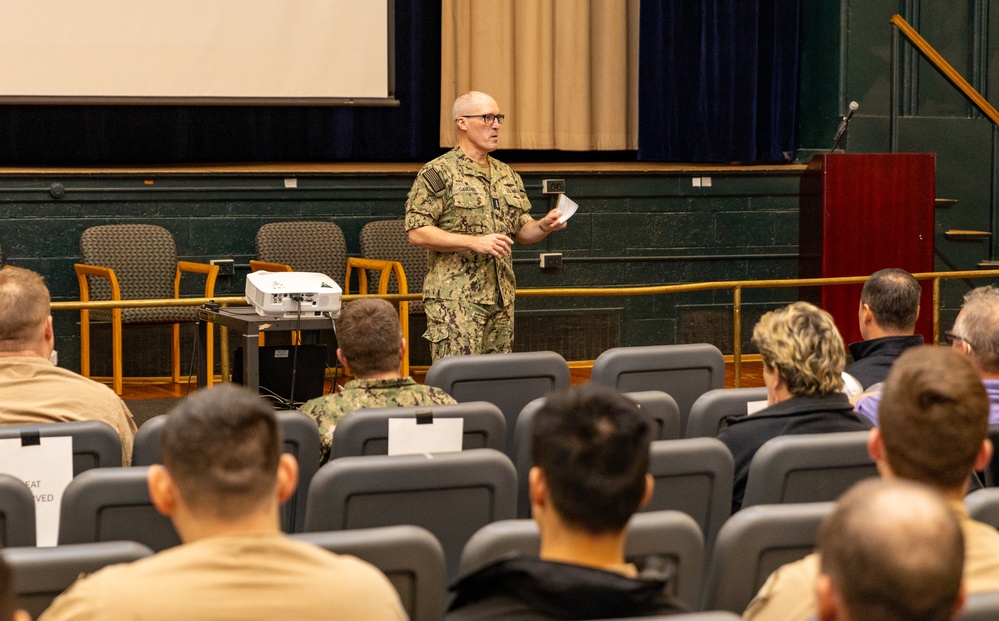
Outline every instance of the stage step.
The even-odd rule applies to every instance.
[[[945,237],[950,240],[959,241],[983,241],[987,240],[991,237],[991,233],[987,231],[961,230],[950,230],[945,232]]]

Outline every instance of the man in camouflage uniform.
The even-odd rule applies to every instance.
[[[504,118],[493,98],[481,92],[473,91],[459,96],[454,104],[452,117],[457,126],[458,146],[422,167],[408,196],[405,221],[411,243],[428,251],[428,273],[424,282],[424,296],[428,327],[424,337],[430,341],[433,361],[445,356],[506,352],[512,349],[515,282],[511,253],[513,243],[535,243],[566,226],[554,208],[538,221],[530,216],[531,205],[519,175],[508,166],[488,155],[497,148],[499,127]]]
[[[347,383],[340,392],[310,400],[300,408],[316,420],[322,441],[321,463],[328,461],[335,425],[347,414],[358,409],[452,404],[457,402],[441,389],[416,383],[411,377],[402,377],[399,372],[400,364],[405,352],[405,344],[397,311],[389,302],[374,298],[362,298],[346,304],[336,322],[339,347],[336,354],[342,363],[356,378]]]

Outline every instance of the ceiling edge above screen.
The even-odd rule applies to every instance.
[[[0,104],[190,105],[314,105],[386,106],[399,105],[394,96],[394,0],[144,0],[138,3],[133,0],[0,0],[0,56],[9,60],[0,65]]]

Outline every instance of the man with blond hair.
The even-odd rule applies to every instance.
[[[770,440],[778,436],[867,430],[871,425],[855,413],[846,395],[841,392],[843,385],[842,373],[845,360],[843,341],[831,316],[826,312],[806,302],[796,302],[785,307],[765,314],[754,328],[752,341],[759,351],[763,364],[763,377],[767,390],[768,407],[751,415],[729,417],[717,437],[728,447],[733,456],[735,468],[732,507],[733,513],[741,508],[751,461],[757,450]]]
[[[354,557],[336,555],[310,543],[291,540],[280,531],[280,505],[291,497],[298,483],[298,465],[293,456],[282,452],[283,442],[274,410],[253,391],[233,384],[224,384],[187,396],[166,418],[161,437],[163,464],[148,467],[149,496],[156,510],[170,518],[183,544],[135,562],[111,566],[77,581],[42,614],[41,621],[99,620],[104,621],[170,621],[182,619],[260,621],[280,619],[362,619],[374,621],[402,621],[407,618],[398,596],[386,577],[374,567]]]
[[[368,408],[404,407],[455,404],[455,400],[440,388],[418,384],[412,377],[401,377],[400,366],[406,347],[397,310],[387,301],[376,298],[362,298],[345,304],[337,321],[338,341],[337,357],[354,377],[337,393],[316,398],[304,403],[301,409],[318,423],[321,440],[321,463],[329,459],[335,427],[344,416],[356,410]]]
[[[121,437],[123,464],[130,464],[133,439],[136,429],[132,415],[122,400],[108,387],[53,364],[54,338],[53,321],[50,312],[50,294],[41,276],[30,270],[9,266],[0,270],[0,424],[18,424],[97,420],[109,423]]]
[[[458,96],[451,115],[456,125],[458,146],[425,165],[418,174],[407,200],[405,224],[411,244],[427,250],[429,270],[424,282],[424,296],[428,327],[424,336],[430,342],[432,358],[436,360],[445,356],[510,352],[513,340],[515,280],[511,254],[513,243],[533,244],[566,226],[554,208],[538,221],[530,217],[531,205],[520,176],[509,167],[488,155],[498,147],[499,129],[505,118],[495,100],[484,92],[471,91]]]
[[[930,486],[943,494],[959,521],[965,542],[964,577],[968,593],[999,590],[999,532],[991,526],[971,520],[963,503],[972,472],[983,469],[991,458],[993,447],[987,435],[989,400],[978,376],[968,358],[949,347],[924,346],[907,350],[896,361],[885,383],[879,427],[871,431],[868,448],[882,478],[910,480]],[[770,576],[743,614],[750,621],[805,621],[817,612],[814,586],[820,571],[820,555],[812,554],[799,561],[781,567]]]

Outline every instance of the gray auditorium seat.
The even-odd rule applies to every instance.
[[[862,479],[878,476],[876,468],[867,451],[868,431],[810,434],[780,436],[768,441],[757,452],[751,461],[742,507],[760,504],[795,503],[834,501],[854,484]]]
[[[678,510],[691,516],[699,525],[704,534],[705,548],[710,552],[719,531],[731,512],[731,506],[734,464],[731,454],[725,445],[715,438],[688,438],[690,439],[654,442],[650,450],[650,461],[649,470],[655,482],[654,492],[644,511]]]
[[[675,510],[634,514],[628,525],[625,552],[626,560],[639,563],[645,557],[658,556],[676,565],[676,573],[671,582],[673,593],[693,609],[697,607],[700,595],[704,552],[701,531],[692,518]],[[460,561],[460,575],[466,575],[491,563],[512,552],[537,556],[540,548],[540,533],[534,520],[520,519],[494,522],[483,527],[472,536],[462,550]]]
[[[994,621],[999,618],[999,591],[990,592],[970,593],[966,598],[964,607],[960,613],[956,616],[954,621]]]
[[[545,401],[545,397],[540,397],[525,405],[517,419],[510,453],[516,467],[518,476],[518,518],[530,518],[530,503],[528,493],[528,474],[532,465],[530,451],[531,430],[534,417]],[[680,431],[680,417],[678,408],[672,397],[660,391],[642,391],[624,394],[638,405],[655,421],[657,431],[656,440],[676,439]]]
[[[392,418],[416,418],[418,413],[428,412],[435,418],[463,418],[463,449],[490,448],[503,452],[506,448],[506,421],[498,407],[488,402],[478,401],[448,405],[438,405],[414,407],[380,408],[357,410],[344,417],[337,425],[334,433],[330,459],[353,456],[376,455],[386,455],[388,451],[388,421]]]
[[[675,615],[636,617],[629,617],[627,621],[739,621],[742,617],[733,613],[722,611],[707,611]],[[624,619],[601,619],[600,621],[624,621]]]
[[[965,504],[972,519],[991,525],[999,530],[999,488],[985,488],[971,493],[965,497]]]
[[[141,544],[133,541],[106,541],[104,542],[36,548],[32,547],[4,548],[0,553],[12,571],[14,592],[20,607],[27,610],[36,620],[53,600],[75,582],[80,575],[92,573],[108,565],[131,562],[152,555],[153,551]]]
[[[293,455],[299,463],[299,482],[297,491],[282,507],[282,527],[285,532],[301,532],[303,528],[308,485],[319,466],[320,454],[320,440],[317,425],[311,417],[297,410],[283,410],[276,412],[284,443],[284,452]],[[135,437],[133,452],[133,466],[144,466],[162,463],[162,457],[160,449],[160,434],[167,415],[152,417],[140,427]]]
[[[6,425],[0,426],[0,439],[20,438],[24,435],[34,434],[41,438],[71,436],[73,440],[73,468],[74,476],[92,468],[115,467],[122,467],[122,450],[120,437],[113,427],[103,421],[87,420],[53,423]]]
[[[444,609],[445,577],[445,562],[443,549],[437,539],[425,529],[408,525],[377,528],[294,534],[291,538],[309,542],[335,553],[352,555],[373,565],[386,575],[397,591],[411,621],[438,621]]]
[[[545,351],[446,357],[434,362],[427,371],[425,384],[443,389],[459,402],[476,401],[487,401],[498,406],[506,418],[508,455],[512,446],[517,417],[525,405],[534,399],[555,391],[568,388],[570,384],[570,373],[567,362],[557,353]]]
[[[434,534],[442,544],[447,562],[449,580],[456,575],[461,548],[478,528],[493,521],[516,517],[516,474],[512,463],[503,453],[490,449],[473,449],[467,451],[430,455],[346,457],[334,460],[321,467],[310,484],[305,526],[306,532],[366,528],[404,524],[419,525]]]
[[[747,413],[746,403],[757,401],[766,401],[767,397],[766,388],[718,388],[706,392],[696,399],[691,407],[686,428],[685,437],[689,438],[698,437],[716,437],[722,422],[726,417],[734,415],[743,415]]]
[[[819,525],[824,517],[834,508],[834,502],[773,505],[758,505],[741,510],[726,521],[719,533],[712,553],[704,586],[701,610],[724,610],[741,614],[768,576],[781,565],[801,559],[813,551]]]
[[[685,432],[689,412],[692,405],[699,396],[709,390],[723,387],[725,380],[725,365],[723,355],[714,345],[702,344],[665,345],[613,348],[601,353],[594,362],[590,378],[592,382],[614,387],[623,392],[632,392],[650,390],[660,390],[672,396],[679,407],[682,421],[681,430]]]
[[[0,547],[27,546],[36,546],[36,533],[35,504],[33,494],[21,480],[8,474],[0,474]]]
[[[147,483],[147,467],[126,468],[102,468],[90,470],[74,478],[64,492],[60,514],[58,545],[121,540],[134,541],[147,546],[156,552],[180,544],[180,540],[169,519],[157,512],[150,500]]]

